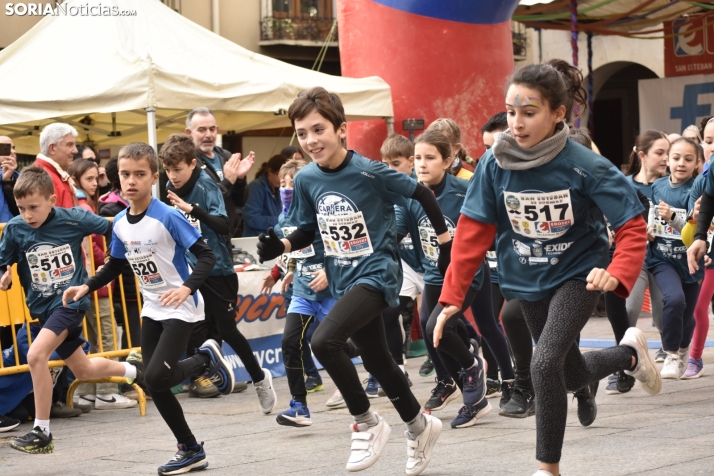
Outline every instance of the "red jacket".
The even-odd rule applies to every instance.
[[[38,156],[36,161],[33,165],[42,168],[47,171],[52,179],[54,187],[54,192],[57,198],[56,206],[64,208],[71,208],[77,206],[76,199],[73,191],[68,180],[64,181],[53,165]]]

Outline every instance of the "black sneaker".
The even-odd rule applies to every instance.
[[[526,418],[535,415],[535,397],[533,391],[527,388],[514,385],[513,393],[510,401],[501,408],[499,414],[501,416],[512,418]]]
[[[305,386],[307,393],[312,393],[324,390],[324,386],[320,376],[308,376],[305,380]]]
[[[461,395],[461,391],[453,380],[449,383],[436,380],[436,387],[431,391],[432,395],[423,407],[427,410],[434,411],[443,409],[447,404]]]
[[[422,377],[427,377],[433,374],[434,372],[434,365],[430,357],[431,356],[427,356],[419,371],[419,375]]]
[[[229,395],[233,390],[235,379],[232,367],[225,359],[218,343],[212,339],[207,339],[197,351],[197,353],[202,353],[208,356],[210,360],[207,370],[203,375],[211,381],[222,395]]]
[[[504,380],[501,384],[501,397],[500,401],[499,408],[503,408],[510,400],[513,394],[514,384],[515,380]]]
[[[621,371],[618,376],[617,383],[617,388],[620,393],[626,393],[630,391],[634,387],[636,380],[635,378],[627,374],[623,371]]]
[[[620,394],[620,392],[617,386],[617,382],[619,377],[616,373],[608,376],[608,383],[605,391],[607,395],[613,395]]]
[[[655,356],[655,362],[659,363],[663,363],[665,360],[667,356],[667,352],[662,348],[660,348],[657,352]]]
[[[597,406],[595,398],[599,384],[599,380],[574,392],[573,395],[578,401],[578,417],[582,426],[589,426],[595,421],[597,414]]]
[[[493,379],[487,378],[486,385],[487,385],[486,394],[486,398],[495,398],[501,396],[501,382],[497,379]]]
[[[146,390],[146,386],[144,380],[144,374],[143,357],[141,353],[137,351],[133,351],[126,357],[126,362],[132,365],[136,368],[137,376],[133,380],[127,379],[127,383],[131,384],[135,382],[138,385],[144,390]]]
[[[220,396],[221,394],[213,382],[206,377],[200,376],[191,380],[189,384],[188,393],[190,398],[212,398]]]
[[[54,447],[53,439],[51,434],[47,435],[38,427],[36,427],[24,436],[12,440],[9,445],[14,449],[28,453],[37,454],[49,454],[53,453]]]
[[[21,424],[20,420],[8,417],[4,415],[0,415],[0,432],[5,432],[10,431],[14,429]]]
[[[200,443],[200,449],[193,450],[182,444],[178,444],[179,451],[175,455],[169,462],[158,468],[158,475],[172,475],[186,473],[192,471],[203,470],[208,467],[208,463],[205,452],[203,448],[203,442]]]

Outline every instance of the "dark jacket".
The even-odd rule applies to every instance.
[[[200,167],[218,184],[223,196],[226,209],[230,224],[231,234],[228,238],[235,235],[240,223],[236,214],[236,207],[243,207],[245,203],[245,199],[247,183],[246,178],[238,179],[233,185],[225,178],[221,180],[212,166],[204,160],[200,153],[197,156],[197,161]],[[217,147],[213,147],[218,153],[219,160],[222,168],[227,160],[233,155],[230,151]]]
[[[252,181],[248,186],[248,197],[243,211],[244,219],[244,229],[243,236],[249,237],[258,235],[265,232],[270,227],[274,227],[278,222],[278,218],[282,210],[282,204],[279,195],[274,193],[265,175],[261,175],[260,177]]]

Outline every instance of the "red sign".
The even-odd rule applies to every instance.
[[[665,73],[666,77],[714,73],[714,17],[701,15],[682,18],[672,21],[664,22],[664,26],[666,38],[664,43]]]

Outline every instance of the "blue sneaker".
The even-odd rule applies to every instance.
[[[199,450],[190,449],[184,444],[177,444],[179,450],[171,460],[163,466],[159,467],[158,472],[159,475],[173,475],[186,473],[192,471],[203,470],[208,467],[208,463],[205,452],[203,448],[203,442],[201,442]]]
[[[368,398],[379,398],[379,390],[381,387],[379,383],[373,376],[369,375],[369,377],[366,381],[367,385],[365,388],[365,392]]]
[[[464,428],[472,426],[476,424],[478,420],[490,412],[492,407],[487,399],[482,399],[480,402],[474,405],[464,405],[460,410],[456,418],[451,423],[451,428]]]
[[[309,409],[300,402],[291,399],[289,408],[277,414],[276,420],[278,424],[286,426],[300,427],[303,426],[311,426],[312,422]]]
[[[232,393],[235,384],[234,375],[232,368],[228,362],[224,358],[220,347],[216,341],[212,339],[207,339],[197,352],[205,354],[210,358],[210,363],[204,376],[214,384],[221,394],[228,395]]]
[[[462,380],[463,386],[462,390],[464,405],[468,406],[472,406],[480,402],[485,397],[487,385],[486,384],[486,375],[484,368],[483,360],[479,356],[475,356],[476,365],[469,369],[462,369],[460,372],[460,376]]]

